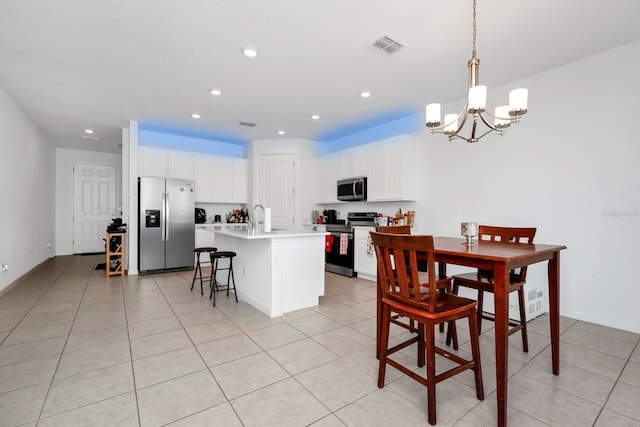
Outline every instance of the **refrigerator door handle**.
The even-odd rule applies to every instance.
[[[161,241],[165,242],[166,224],[166,210],[165,201],[166,193],[162,193],[161,200],[160,224],[161,228],[160,233],[161,231]]]
[[[165,203],[166,207],[165,214],[165,240],[169,242],[170,226],[169,228],[170,222],[170,204],[169,193],[165,193]]]

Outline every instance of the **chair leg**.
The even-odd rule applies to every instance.
[[[388,344],[389,339],[390,319],[390,311],[388,306],[383,305],[382,312],[382,322],[383,322],[380,341],[379,346],[379,361],[378,384],[379,389],[384,387],[386,367],[387,361],[386,363]]]
[[[216,281],[217,261],[217,257],[212,263],[211,269],[212,268],[210,279],[210,289],[211,287],[210,295],[210,299],[212,299],[213,305],[215,308],[216,304]]]
[[[475,309],[471,309],[469,316],[470,341],[472,353],[472,357],[475,362],[474,373],[477,398],[480,400],[484,400],[484,394],[482,374],[481,365],[478,332],[477,319]]]
[[[424,339],[427,357],[426,368],[427,394],[428,420],[429,424],[434,425],[436,424],[436,385],[435,354],[435,346],[434,325],[426,325]]]
[[[451,345],[453,340],[453,346],[454,350],[459,350],[457,332],[455,321],[448,322],[447,334],[445,342],[447,346]],[[454,281],[452,287],[447,290],[454,295],[458,295],[459,290],[459,286]],[[444,325],[445,324],[441,324],[441,331]]]
[[[418,363],[418,367],[425,367],[425,344],[424,346],[425,338],[425,325],[421,323],[418,323],[418,335],[417,350],[418,352],[417,357]]]
[[[229,264],[230,271],[230,275],[233,285],[234,297],[237,304],[238,300],[235,282],[235,278],[233,268],[233,258],[234,257],[230,258],[230,266]],[[227,294],[228,296],[229,288],[229,284],[230,282],[228,280]]]
[[[478,303],[477,310],[477,323],[478,335],[480,335],[482,330],[481,325],[482,325],[483,303],[484,292],[482,290],[478,290],[478,295],[477,299]]]
[[[194,275],[192,281],[191,289],[192,291],[199,271],[200,273],[201,289],[202,291],[202,275],[200,265],[200,254],[199,252],[195,255],[197,255],[197,258],[196,267],[194,271]]]
[[[455,321],[450,321],[446,323],[448,323],[446,340],[445,342],[447,346],[451,345],[453,341],[453,347],[454,351],[459,349],[458,341],[456,324]]]
[[[439,332],[442,333],[443,333],[445,329],[445,326],[444,322],[439,324]],[[451,289],[447,289],[445,292],[445,289],[440,289],[439,291],[443,293],[447,292],[451,292]]]
[[[522,326],[521,332],[522,336],[523,350],[524,352],[528,352],[528,338],[527,331],[526,310],[523,285],[517,290],[518,294],[520,317],[520,323]]]

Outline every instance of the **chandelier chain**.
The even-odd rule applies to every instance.
[[[476,58],[476,0],[474,0],[473,3],[473,41],[472,58]]]

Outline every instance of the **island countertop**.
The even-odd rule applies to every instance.
[[[270,232],[257,232],[245,226],[240,226],[236,227],[230,226],[232,227],[207,228],[208,231],[212,231],[218,234],[247,240],[262,239],[285,238],[293,238],[319,236],[324,236],[330,234],[325,231],[301,230],[273,230]]]

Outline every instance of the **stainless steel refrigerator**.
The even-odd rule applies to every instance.
[[[139,247],[138,255],[140,273],[159,270],[188,268],[193,268],[194,261],[195,229],[194,211],[195,207],[194,181],[149,177],[140,177],[138,181],[139,199]]]

